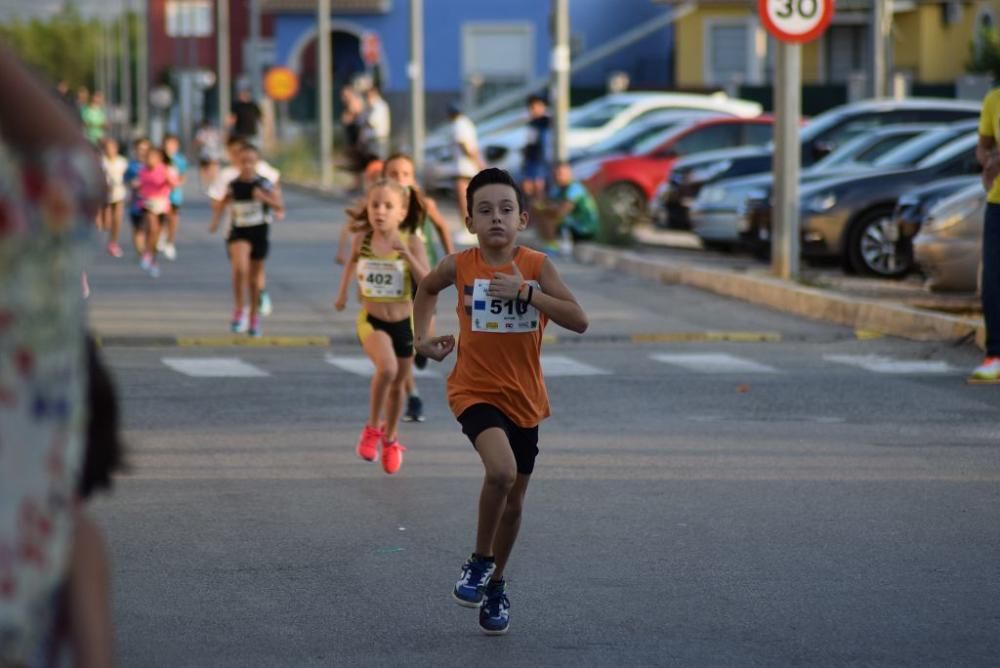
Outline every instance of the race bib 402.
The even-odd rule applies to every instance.
[[[378,260],[365,258],[358,261],[357,276],[363,297],[375,299],[397,299],[404,297],[404,279],[405,265],[402,260]]]

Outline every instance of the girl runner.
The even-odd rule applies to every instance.
[[[230,261],[234,302],[234,310],[230,326],[232,333],[248,332],[251,337],[261,337],[262,333],[259,317],[260,293],[260,279],[269,250],[269,226],[274,214],[284,208],[280,190],[276,186],[258,173],[259,156],[253,145],[245,144],[238,154],[239,175],[229,183],[222,204],[230,208],[230,229],[226,243]],[[218,227],[221,216],[213,216],[209,229],[209,233],[214,233]],[[249,302],[249,325],[245,307]],[[243,300],[245,292],[249,301]]]
[[[426,212],[417,229],[417,234],[425,244],[428,258],[428,266],[432,268],[437,265],[438,257],[437,247],[428,229],[428,222],[433,225],[446,254],[453,254],[454,248],[450,230],[433,199],[422,195],[416,185],[412,158],[405,154],[399,153],[391,156],[386,160],[383,170],[384,176],[397,182],[404,186],[415,190]],[[406,410],[403,420],[410,422],[424,422],[422,403],[412,372],[407,379],[406,388],[408,397]],[[427,358],[417,353],[414,358],[414,365],[419,369],[425,368]],[[433,332],[434,324],[432,320],[431,328]]]
[[[169,198],[171,190],[179,184],[179,178],[176,172],[170,165],[165,155],[161,149],[153,147],[149,149],[145,166],[139,174],[139,192],[143,202],[147,235],[145,251],[140,265],[155,279],[159,276],[159,267],[156,261],[157,245],[161,230],[161,221],[165,221],[170,208]]]
[[[163,150],[171,165],[178,174],[178,184],[171,190],[169,198],[170,209],[167,215],[167,227],[166,234],[161,240],[158,248],[168,260],[174,261],[176,257],[176,237],[179,224],[179,215],[183,200],[183,186],[188,166],[187,160],[180,148],[180,140],[175,134],[166,134],[163,141]]]
[[[106,138],[101,141],[102,157],[102,165],[106,177],[108,189],[108,200],[102,212],[103,222],[102,229],[108,233],[107,250],[108,254],[116,258],[122,257],[123,253],[118,241],[124,210],[124,206],[127,193],[125,183],[125,174],[128,167],[128,160],[119,153],[119,146],[116,140],[112,138]]]
[[[397,429],[402,412],[406,378],[410,375],[413,351],[412,308],[411,282],[422,280],[428,271],[425,247],[415,232],[424,214],[415,191],[389,179],[379,179],[369,191],[366,211],[368,228],[354,236],[351,255],[342,275],[334,308],[340,312],[346,307],[349,284],[356,277],[360,288],[362,307],[357,320],[359,340],[375,367],[370,393],[369,415],[356,448],[357,455],[369,462],[378,459],[378,444],[382,444],[382,464],[386,474],[395,474],[401,466],[404,448],[398,441]]]
[[[467,228],[478,237],[479,246],[447,257],[419,284],[414,310],[417,349],[429,358],[441,361],[457,347],[455,335],[431,337],[429,331],[439,292],[454,284],[458,294],[457,312],[460,325],[458,358],[447,383],[449,405],[483,462],[485,477],[479,500],[479,512],[475,551],[463,566],[452,596],[460,605],[479,608],[479,625],[486,634],[496,635],[508,632],[510,607],[503,575],[520,527],[524,497],[538,451],[538,424],[550,414],[540,359],[543,330],[549,320],[580,334],[588,328],[588,318],[560,277],[553,263],[542,253],[516,245],[518,234],[526,228],[529,219],[524,196],[508,173],[494,168],[482,171],[469,182]]]

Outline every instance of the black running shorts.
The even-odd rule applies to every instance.
[[[357,321],[357,330],[359,341],[363,344],[368,337],[375,331],[383,331],[390,337],[395,356],[403,359],[413,357],[414,353],[413,345],[414,337],[412,323],[410,317],[393,323],[379,319],[362,310]]]
[[[513,422],[499,409],[491,404],[479,403],[468,408],[457,418],[462,427],[462,431],[474,445],[477,438],[485,429],[494,428],[502,429],[506,434],[515,458],[518,473],[529,476],[533,471],[536,458],[538,454],[538,425],[528,428],[520,427]]]
[[[246,241],[250,243],[251,247],[250,259],[255,260],[263,260],[267,258],[269,250],[269,224],[261,224],[245,227],[232,227],[227,238],[227,254],[228,252],[228,245],[236,241]]]

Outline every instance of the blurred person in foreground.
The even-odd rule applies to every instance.
[[[973,383],[1000,383],[1000,179],[1000,152],[996,141],[1000,134],[1000,87],[990,92],[984,99],[979,128],[979,142],[975,156],[983,167],[982,178],[983,187],[988,192],[983,231],[981,269],[981,297],[986,333],[986,353],[983,362],[973,370],[967,381]]]
[[[556,164],[553,174],[554,180],[544,199],[536,202],[532,210],[534,220],[538,225],[538,235],[547,251],[554,251],[559,249],[558,239],[562,236],[573,241],[592,240],[597,232],[599,221],[599,210],[596,202],[591,194],[581,182],[573,178],[571,166],[567,161],[561,161]]]
[[[88,253],[92,223],[106,193],[98,155],[81,134],[77,121],[53,93],[43,88],[4,44],[0,43],[0,90],[18,91],[0,106],[0,474],[0,666],[59,666],[60,652],[70,651],[72,664],[86,668],[111,666],[111,635],[104,553],[100,536],[82,512],[79,504],[90,415],[101,417],[100,411],[88,411],[88,351],[84,342],[85,313],[80,281]]]

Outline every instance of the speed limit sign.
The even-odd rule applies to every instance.
[[[778,40],[791,43],[804,43],[818,38],[828,27],[835,11],[835,0],[758,0],[758,11],[762,22],[767,30]]]

